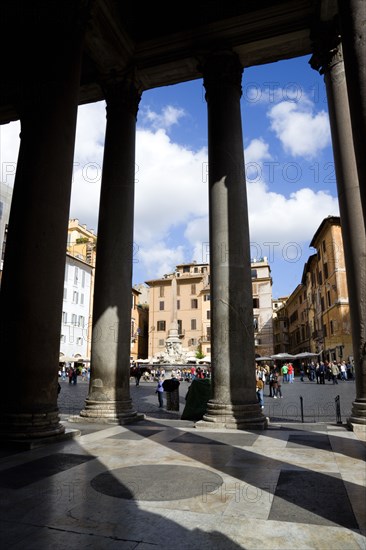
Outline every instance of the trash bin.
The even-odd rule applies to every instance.
[[[166,395],[166,410],[179,411],[179,388],[180,382],[174,378],[164,380],[163,384],[163,388]]]

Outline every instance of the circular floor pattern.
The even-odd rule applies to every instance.
[[[177,465],[141,465],[116,469],[97,475],[91,482],[91,488],[103,494],[122,499],[148,501],[165,501],[186,499],[202,495],[202,496],[219,491],[223,481],[222,477],[215,473],[204,469]]]

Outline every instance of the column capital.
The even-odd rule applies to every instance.
[[[309,62],[311,67],[322,75],[331,70],[334,66],[343,61],[343,57],[341,39],[341,35],[336,20],[333,21],[319,24],[311,33],[311,37],[313,48],[313,54]]]
[[[107,78],[103,80],[102,87],[105,95],[107,114],[121,110],[128,111],[136,117],[142,93],[142,88],[132,74],[124,75],[112,74]]]
[[[228,84],[237,88],[241,97],[242,91],[242,87],[241,87],[243,68],[237,55],[232,50],[220,50],[209,55],[200,63],[199,68],[203,75],[203,82],[206,92],[205,96],[207,101],[211,94],[214,94],[222,92],[224,87],[228,85]]]

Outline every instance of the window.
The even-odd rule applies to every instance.
[[[331,305],[331,295],[330,291],[327,291],[327,302],[329,308]]]
[[[191,319],[191,330],[196,330],[197,328],[197,324],[196,319]]]
[[[162,311],[164,310],[164,301],[160,301],[159,304],[159,310]]]
[[[182,324],[182,320],[177,320],[178,328],[178,334],[182,334],[183,332]]]
[[[210,320],[210,310],[207,310],[206,315],[207,320]]]
[[[211,298],[210,294],[205,294],[204,297],[204,301],[210,301],[211,299]]]
[[[68,288],[64,287],[63,298],[63,300],[67,300],[67,289]]]
[[[84,305],[84,294],[80,294],[80,305]]]
[[[180,300],[177,300],[177,310],[181,309],[180,308]]]
[[[68,269],[69,267],[67,263],[65,266],[65,281],[69,280],[68,279]]]
[[[67,324],[67,312],[63,312],[62,315],[62,320],[63,324]]]
[[[183,269],[183,273],[189,273],[190,271],[190,270],[189,266],[184,266]]]
[[[177,284],[177,296],[180,296],[180,286],[181,285]]]
[[[327,279],[329,275],[328,272],[328,267],[327,263],[324,263],[323,266],[324,274],[324,278]]]
[[[207,337],[208,342],[211,338],[211,328],[209,325],[206,329]]]
[[[159,297],[164,297],[164,286],[160,286],[159,289]]]
[[[191,294],[196,295],[196,284],[191,284]]]
[[[157,331],[165,331],[166,329],[166,322],[164,321],[157,321]]]
[[[326,243],[324,239],[322,242],[322,246],[324,253],[326,250]]]
[[[85,320],[83,316],[79,316],[78,325],[79,327],[84,328]]]
[[[191,302],[191,308],[194,309],[198,309],[198,300],[196,299],[192,299]]]
[[[67,342],[66,341],[66,336],[63,334],[61,334],[60,338],[60,342],[63,343]]]
[[[77,345],[82,345],[83,343],[83,339],[82,337],[78,337],[77,340]]]
[[[321,285],[322,285],[322,271],[319,271],[318,276],[318,284]]]
[[[77,316],[76,314],[72,314],[72,322],[71,320],[72,325],[76,326],[77,324]]]
[[[259,298],[253,298],[253,307],[254,309],[258,309],[260,307],[259,302]]]
[[[74,272],[74,285],[77,285],[78,283],[78,269],[79,268],[75,267]]]
[[[84,289],[85,285],[85,271],[82,271],[82,286]]]
[[[194,273],[198,273],[199,272],[198,267],[194,267]]]
[[[257,278],[257,271],[256,269],[252,269],[251,272],[251,278]]]
[[[333,335],[335,331],[334,328],[334,323],[332,319],[330,322],[330,334]]]
[[[321,297],[321,311],[323,312],[325,309],[324,297]]]
[[[78,304],[78,292],[74,291],[73,294],[73,303]]]
[[[325,323],[323,326],[323,336],[326,337],[327,337],[327,326]]]
[[[254,317],[253,319],[253,323],[254,331],[257,332],[258,330],[259,325],[258,322],[258,317]]]

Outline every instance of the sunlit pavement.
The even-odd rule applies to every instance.
[[[327,381],[323,386],[307,379],[303,383],[296,377],[294,383],[286,383],[282,385],[283,399],[274,399],[269,397],[269,386],[266,385],[264,393],[264,414],[273,422],[333,422],[340,421],[344,424],[351,413],[352,402],[355,398],[355,381],[340,381],[335,385]],[[140,385],[136,387],[134,379],[131,379],[130,392],[134,407],[139,411],[153,417],[179,419],[185,406],[185,398],[190,383],[182,382],[179,389],[180,397],[180,412],[176,412],[158,408],[158,399],[155,393],[156,382],[147,382],[141,381]],[[67,380],[61,382],[62,388],[58,402],[60,411],[62,415],[78,414],[83,407],[88,391],[89,382],[78,379],[78,384],[70,385]],[[339,411],[337,411],[336,397],[339,396]]]
[[[85,427],[67,420],[68,414],[76,416],[84,404],[89,384],[81,381],[74,387],[63,381],[58,405],[67,431],[79,427],[82,435],[25,451],[3,449],[0,461],[1,506],[0,539],[3,549],[140,549],[244,549],[248,550],[283,549],[362,550],[366,549],[365,524],[365,444],[346,428],[344,423],[354,397],[354,382],[320,386],[309,382],[284,385],[281,401],[265,397],[265,414],[281,420],[271,422],[265,431],[211,430],[199,431],[192,422],[180,420],[188,384],[183,382],[180,387],[181,411],[175,412],[159,409],[154,383],[142,382],[137,388],[131,380],[131,394],[135,408],[146,415],[145,419],[130,426],[89,424]],[[342,424],[336,421],[334,400],[338,394],[345,416]],[[304,422],[301,421],[300,396],[303,402]]]

